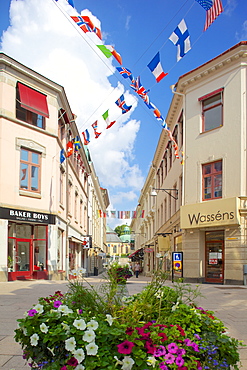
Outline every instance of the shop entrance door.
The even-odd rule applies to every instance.
[[[31,262],[32,260],[31,245],[31,241],[27,239],[16,239],[16,243],[15,248],[13,252],[13,264],[14,270],[12,274],[14,275],[15,279],[30,279],[32,275],[32,266]]]
[[[206,271],[205,278],[206,282],[209,282],[222,284],[224,281],[224,231],[217,231],[215,232],[206,232]]]

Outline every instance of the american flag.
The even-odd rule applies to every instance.
[[[204,29],[205,32],[207,29],[215,20],[223,11],[223,8],[221,0],[214,0],[212,7],[208,10],[207,9],[206,15],[206,19]]]

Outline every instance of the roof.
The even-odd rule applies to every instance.
[[[122,243],[122,241],[119,237],[115,231],[108,226],[106,226],[106,243]]]

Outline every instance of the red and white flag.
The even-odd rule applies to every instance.
[[[223,7],[221,0],[214,0],[212,7],[208,10],[206,12],[206,19],[204,29],[205,32],[207,29],[215,20],[223,11],[224,10]]]

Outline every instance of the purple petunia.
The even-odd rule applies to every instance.
[[[28,315],[32,317],[36,314],[37,314],[37,311],[35,309],[31,309],[28,311]]]
[[[159,346],[159,348],[155,349],[154,354],[153,353],[154,357],[160,357],[165,355],[166,353],[166,348],[163,346]]]
[[[166,366],[164,362],[161,362],[159,365],[160,369],[163,370],[168,370],[168,367]]]
[[[183,366],[184,362],[184,359],[182,357],[178,356],[175,361],[176,365],[180,367]]]
[[[125,341],[118,345],[117,344],[118,350],[119,353],[127,355],[131,353],[132,351],[132,349],[134,345],[134,343],[126,340]]]
[[[58,300],[56,302],[55,300],[53,306],[54,304],[54,308],[57,308],[61,306],[62,304],[62,302]]]

